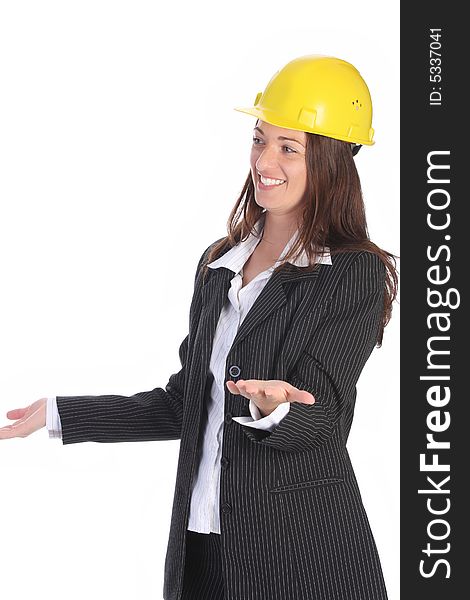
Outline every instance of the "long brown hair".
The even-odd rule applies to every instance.
[[[384,308],[381,327],[376,347],[381,347],[384,329],[390,320],[392,311],[392,304],[397,295],[398,283],[395,255],[380,248],[369,239],[362,190],[350,143],[327,137],[306,132],[306,151],[307,183],[298,225],[298,238],[274,272],[282,268],[285,263],[305,251],[311,264],[303,269],[312,270],[319,267],[314,258],[325,253],[328,247],[332,257],[336,254],[348,251],[367,251],[377,254],[386,267]],[[224,251],[245,240],[265,210],[255,202],[254,183],[250,171],[227,222],[228,235],[216,243],[208,254],[204,267],[204,276],[207,270],[207,264]]]

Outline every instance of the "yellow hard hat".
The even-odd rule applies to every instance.
[[[238,107],[234,109],[254,116],[268,123],[285,128],[313,133],[357,144],[373,145],[372,104],[369,89],[357,69],[348,62],[334,57],[319,55],[307,55],[293,60],[281,69],[271,78],[264,91],[257,94],[253,107],[244,108]]]

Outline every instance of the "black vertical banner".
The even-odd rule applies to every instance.
[[[457,13],[457,3],[432,1],[419,5],[401,4],[401,251],[400,258],[401,374],[401,599],[451,600],[469,597],[470,561],[467,548],[470,496],[465,490],[470,470],[470,423],[468,418],[470,362],[465,364],[470,356],[467,340],[468,324],[467,311],[470,229],[468,225],[469,192],[464,186],[464,178],[470,176],[470,107],[467,98],[469,63],[465,43],[463,15]]]

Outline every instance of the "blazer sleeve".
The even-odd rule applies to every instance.
[[[252,442],[286,452],[299,452],[317,448],[328,442],[342,423],[350,423],[353,416],[357,382],[366,362],[377,342],[383,314],[385,285],[385,266],[377,255],[366,251],[359,253],[343,276],[328,304],[325,316],[311,336],[308,343],[287,381],[299,389],[309,391],[315,398],[315,403],[310,405],[291,401],[289,412],[271,432],[259,431],[242,425],[244,432]]]
[[[186,364],[188,353],[189,333],[180,344],[179,353],[181,368],[178,372],[171,375],[165,388],[157,387],[153,390],[135,393],[131,396],[113,395],[57,396],[56,400],[62,429],[62,441],[64,445],[89,441],[108,443],[116,442],[172,440],[181,438],[184,385],[186,374]],[[210,247],[210,245],[204,252],[199,261],[195,277],[194,292],[190,312],[190,317],[200,304],[197,298],[201,288],[199,276],[203,262]]]

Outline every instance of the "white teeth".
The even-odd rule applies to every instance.
[[[260,174],[260,179],[263,184],[266,185],[280,185],[284,183],[285,181],[286,180],[273,179],[265,178],[261,175]]]

